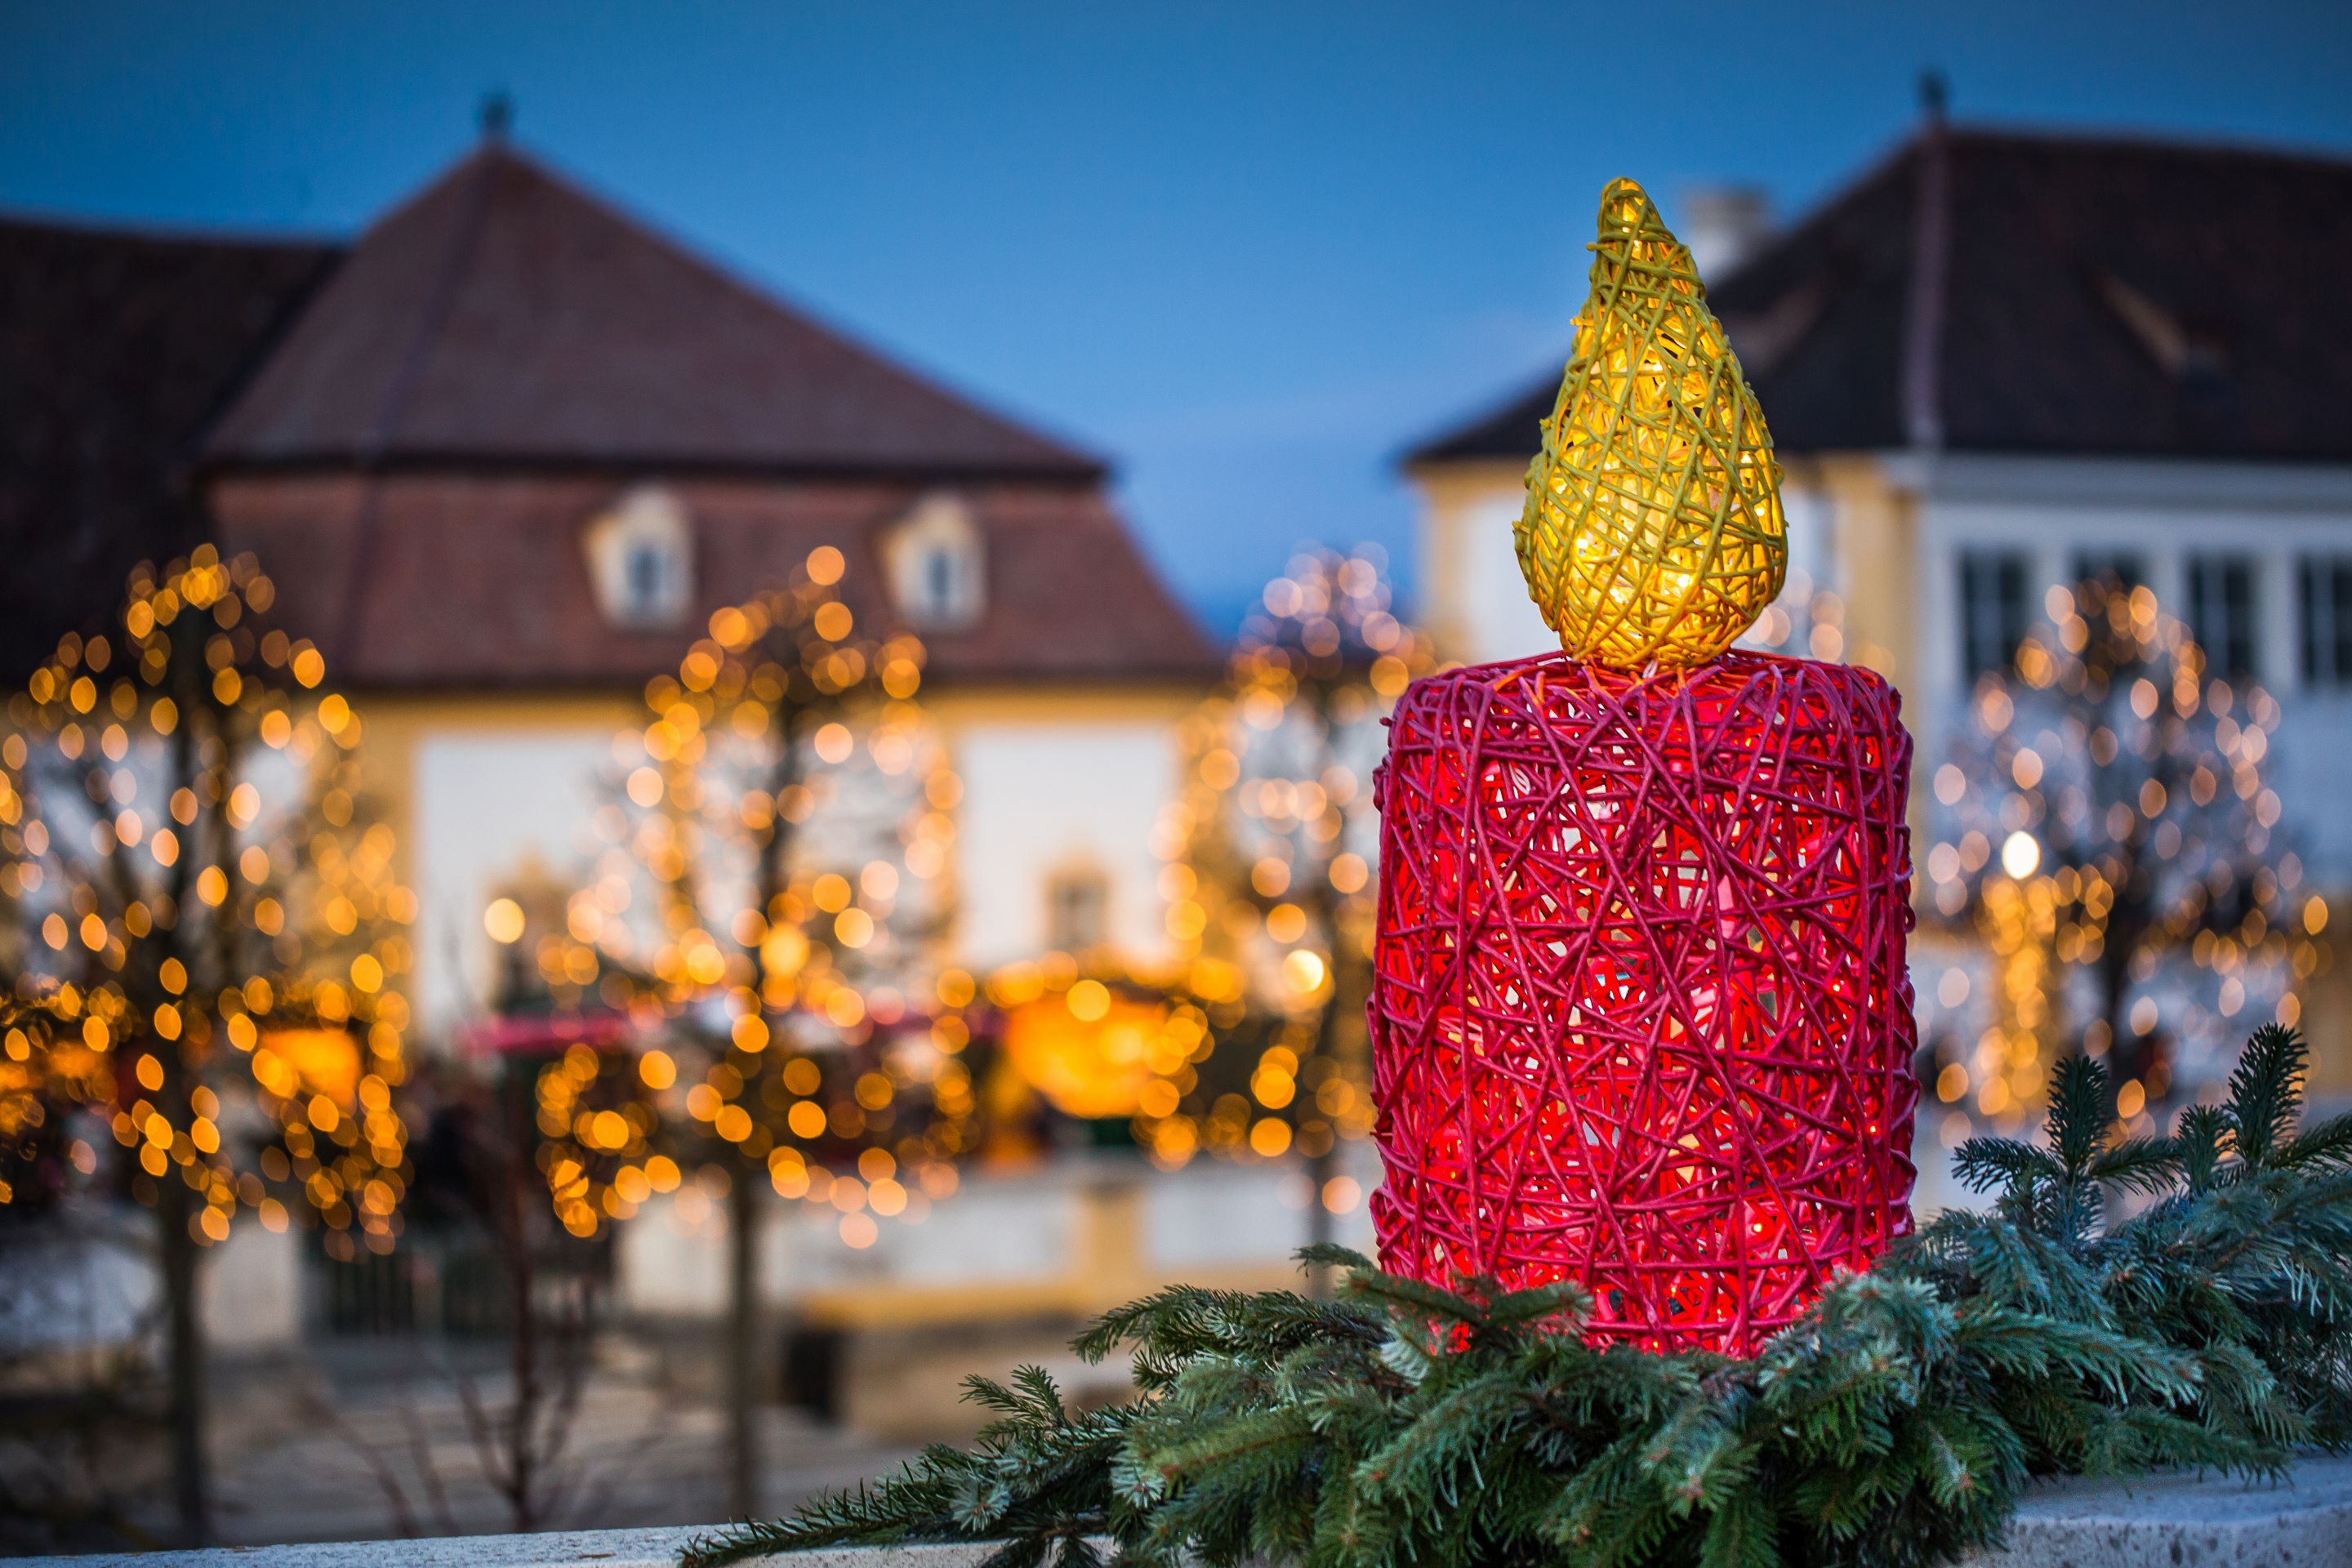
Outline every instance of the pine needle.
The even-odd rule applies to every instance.
[[[1131,1355],[1139,1397],[1116,1410],[1074,1413],[1038,1368],[967,1384],[967,1395],[996,1415],[970,1451],[934,1447],[895,1478],[811,1501],[784,1521],[733,1525],[695,1540],[685,1568],[707,1568],[818,1545],[976,1539],[1001,1543],[990,1568],[1101,1568],[1100,1538],[1117,1548],[1110,1568],[1224,1568],[1277,1560],[1312,1568],[1630,1568],[1930,1567],[1996,1540],[2030,1475],[2137,1473],[2163,1465],[2274,1475],[2300,1447],[2352,1447],[2352,1117],[2295,1133],[2305,1049],[2291,1031],[2266,1027],[2249,1045],[2224,1105],[2185,1111],[2172,1137],[2116,1141],[2106,1075],[2093,1062],[2068,1062],[2054,1079],[2045,1143],[1971,1140],[1956,1160],[1964,1181],[1996,1196],[1990,1214],[1947,1213],[1868,1274],[1838,1279],[1805,1316],[1748,1360],[1586,1346],[1579,1335],[1591,1303],[1575,1286],[1509,1292],[1473,1279],[1451,1291],[1383,1274],[1356,1254],[1318,1248],[1305,1261],[1346,1272],[1339,1300],[1171,1288],[1108,1314],[1076,1342],[1087,1360]],[[2133,1217],[2109,1226],[2103,1196],[2113,1186],[2151,1200]]]

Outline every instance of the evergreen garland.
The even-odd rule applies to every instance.
[[[2296,1133],[2305,1047],[2291,1030],[2266,1026],[2250,1042],[2223,1105],[2189,1109],[2171,1138],[2116,1139],[2104,1069],[2077,1058],[2056,1072],[2044,1146],[1979,1138],[1958,1151],[1957,1172],[1973,1190],[1998,1194],[1989,1213],[1946,1213],[1870,1273],[1846,1276],[1753,1360],[1588,1346],[1578,1334],[1591,1303],[1574,1285],[1508,1292],[1475,1279],[1451,1292],[1389,1275],[1340,1248],[1304,1256],[1349,1271],[1337,1301],[1177,1287],[1109,1313],[1076,1342],[1089,1361],[1131,1347],[1139,1398],[1118,1409],[1074,1411],[1034,1367],[1006,1386],[973,1378],[969,1394],[998,1413],[970,1451],[934,1446],[896,1478],[811,1502],[785,1521],[732,1526],[691,1543],[684,1568],[709,1568],[798,1548],[916,1541],[1002,1541],[989,1568],[1095,1568],[1107,1536],[1122,1563],[1225,1567],[1256,1558],[1320,1568],[1480,1568],[1540,1563],[1605,1568],[1937,1563],[1998,1539],[2029,1478],[2192,1466],[2254,1476],[2281,1470],[2297,1448],[2352,1444],[2352,1115]],[[2140,1212],[2109,1225],[2105,1205],[2116,1190],[2142,1198]]]

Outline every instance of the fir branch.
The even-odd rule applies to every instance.
[[[1358,1255],[1319,1248],[1306,1261],[1347,1272],[1338,1300],[1172,1288],[1108,1314],[1076,1342],[1089,1361],[1129,1354],[1139,1397],[1116,1411],[1070,1412],[1041,1371],[967,1387],[996,1417],[969,1451],[933,1447],[892,1479],[811,1502],[787,1520],[717,1531],[688,1547],[688,1568],[818,1545],[926,1540],[1001,1542],[993,1568],[1096,1568],[1102,1535],[1136,1568],[1287,1562],[1307,1568],[1776,1568],[1779,1563],[1927,1568],[1995,1540],[2031,1475],[2135,1473],[2166,1464],[2274,1474],[2299,1446],[2352,1447],[2352,1117],[2295,1133],[2305,1049],[2290,1031],[2264,1029],[2251,1043],[2223,1106],[2189,1109],[2168,1138],[2116,1141],[2106,1076],[2095,1063],[2065,1063],[2053,1082],[2046,1145],[1972,1140],[1956,1161],[1964,1180],[1997,1196],[1991,1213],[1943,1215],[1866,1274],[1836,1279],[1805,1316],[1746,1362],[1704,1352],[1660,1356],[1581,1340],[1591,1300],[1574,1285],[1511,1291],[1472,1279],[1450,1290],[1381,1273]],[[2118,1225],[2105,1217],[2108,1186],[2152,1200]]]
[[[2299,1111],[2301,1096],[2298,1079],[2307,1052],[2298,1034],[2280,1025],[2267,1025],[2254,1032],[2231,1078],[2227,1109],[2239,1158],[2251,1167],[2263,1168],[2292,1131]]]

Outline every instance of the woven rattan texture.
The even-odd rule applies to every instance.
[[[1909,1226],[1915,1027],[1904,953],[1911,921],[1906,798],[1910,750],[1892,687],[1859,668],[1735,652],[1696,672],[1624,673],[1557,656],[1452,670],[1414,683],[1401,701],[1378,784],[1383,819],[1374,991],[1369,1007],[1385,1184],[1372,1204],[1383,1267],[1441,1284],[1481,1275],[1515,1288],[1576,1279],[1596,1294],[1596,1338],[1745,1353],[1801,1310],[1834,1270],[1864,1267]]]
[[[1534,599],[1568,652],[1623,668],[1698,666],[1730,646],[1780,591],[1785,571],[1785,527],[1769,433],[1690,260],[1638,184],[1619,179],[1602,195],[1589,298],[1580,316],[1573,354],[1528,477],[1526,508],[1515,533],[1520,563]]]

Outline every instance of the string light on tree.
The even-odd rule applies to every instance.
[[[278,1230],[309,1215],[336,1258],[393,1249],[405,1189],[406,1129],[392,1100],[406,1074],[404,994],[415,900],[393,879],[393,833],[371,817],[358,773],[362,719],[326,682],[319,649],[270,624],[276,589],[249,556],[225,561],[207,545],[161,571],[140,567],[117,621],[97,636],[68,635],[8,703],[9,732],[0,742],[0,899],[15,919],[20,1001],[37,1005],[47,1026],[8,1033],[0,1122],[28,1126],[79,1107],[97,1136],[73,1138],[68,1154],[76,1170],[100,1174],[100,1138],[111,1138],[128,1190],[157,1211],[177,1420],[173,1436],[182,1509],[201,1523],[201,1340],[194,1303],[196,1251],[226,1240],[240,1211]]]
[[[1991,962],[1981,984],[1956,964],[1934,991],[1927,1016],[1946,1143],[1957,1144],[1983,1121],[2009,1127],[2038,1112],[2051,1064],[2071,1047],[2108,1060],[2120,1115],[2150,1127],[2163,1101],[2219,1082],[2249,1019],[2298,1020],[2297,982],[2316,970],[2326,905],[2304,888],[2301,862],[2282,839],[2281,802],[2263,776],[2281,712],[2260,686],[2215,677],[2184,625],[2162,612],[2149,589],[2097,579],[2048,595],[2045,618],[2017,648],[2013,668],[1981,679],[1935,781],[1934,841],[1926,861],[1930,907],[1948,930],[1981,938]]]
[[[635,1079],[659,1107],[661,1132],[644,1145],[726,1192],[748,1174],[785,1197],[832,1207],[844,1242],[870,1247],[877,1217],[921,1217],[929,1194],[953,1189],[952,1162],[968,1148],[977,1105],[961,1055],[969,1036],[956,1011],[974,994],[971,978],[940,965],[959,784],[917,706],[925,650],[912,635],[865,636],[840,589],[845,558],[829,545],[816,550],[788,586],[717,612],[677,670],[648,685],[649,721],[635,743],[605,826],[615,849],[596,884],[574,895],[545,966],[571,979],[593,954],[597,997],[656,1019],[666,1048],[641,1060]],[[593,1176],[565,1217],[568,1225],[601,1224],[618,1206]],[[610,1178],[635,1192],[671,1174],[625,1156]],[[541,1097],[583,1091],[584,1076],[558,1063]],[[597,1154],[575,1138],[551,1156],[593,1173]],[[874,1180],[857,1173],[887,1162],[892,1173]]]
[[[41,1064],[26,1050],[19,1073],[94,1096],[142,1173],[133,1185],[152,1202],[176,1187],[195,1202],[186,1223],[199,1245],[220,1242],[240,1207],[282,1229],[289,1213],[276,1194],[299,1192],[345,1255],[354,1240],[387,1251],[396,1232],[406,1131],[388,1102],[402,1078],[406,1005],[395,984],[409,964],[414,900],[391,879],[391,830],[365,818],[355,756],[362,722],[344,698],[321,689],[326,668],[314,647],[267,625],[275,589],[247,557],[225,563],[206,547],[162,574],[138,572],[118,629],[85,639],[70,634],[10,704],[11,731],[0,749],[0,884],[25,931],[25,980],[60,1025]],[[262,1109],[277,1131],[250,1169],[222,1128],[225,1102]]]
[[[1305,548],[1266,588],[1243,627],[1225,688],[1186,726],[1187,784],[1157,832],[1171,935],[1186,955],[1190,985],[1220,1037],[1248,1048],[1245,1058],[1194,1063],[1171,1110],[1139,1118],[1139,1138],[1164,1165],[1181,1163],[1200,1149],[1263,1158],[1304,1155],[1315,1190],[1311,1211],[1319,1217],[1354,1206],[1358,1185],[1331,1164],[1337,1143],[1370,1132],[1371,1107],[1360,1013],[1369,988],[1371,896],[1378,827],[1370,779],[1382,745],[1381,723],[1408,682],[1432,665],[1427,638],[1398,618],[1379,552]]]

